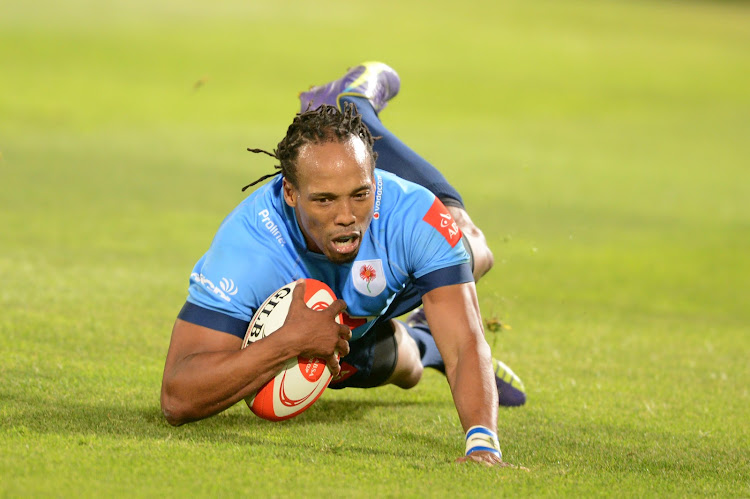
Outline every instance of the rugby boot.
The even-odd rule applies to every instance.
[[[405,322],[409,327],[422,326],[427,327],[427,322],[425,313],[423,307],[419,307],[410,314],[407,318]]]
[[[396,96],[400,88],[400,79],[397,73],[389,66],[381,62],[365,62],[348,70],[343,77],[323,85],[311,87],[308,91],[299,93],[299,97],[301,105],[300,112],[313,110],[325,104],[335,106],[341,109],[341,98],[347,96],[363,97],[369,100],[376,112],[382,111],[386,106],[389,100]]]
[[[511,407],[522,406],[526,401],[526,396],[524,384],[516,374],[506,365],[501,361],[493,358],[493,367],[495,375],[498,392],[500,406]]]

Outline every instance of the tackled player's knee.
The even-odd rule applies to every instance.
[[[474,278],[476,282],[494,266],[494,257],[481,230],[475,225],[467,213],[463,208],[448,205],[448,209],[464,235],[464,240],[471,255]]]
[[[401,376],[397,379],[393,381],[393,384],[403,389],[408,389],[412,388],[417,385],[420,380],[422,375],[423,369],[421,362],[417,361],[414,365],[413,363],[411,370],[403,372]]]
[[[385,384],[393,384],[404,389],[408,389],[417,385],[421,378],[423,370],[420,355],[419,348],[414,340],[406,331],[403,325],[397,321],[390,321],[395,329],[394,335],[396,339],[398,356],[395,369]]]

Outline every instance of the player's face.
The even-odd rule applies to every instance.
[[[297,220],[305,237],[309,250],[323,254],[333,263],[345,263],[354,260],[359,250],[361,242],[372,218],[375,196],[372,160],[362,139],[351,135],[346,141],[303,145],[300,149],[297,161],[298,188],[284,179],[284,196],[288,205],[295,208]]]

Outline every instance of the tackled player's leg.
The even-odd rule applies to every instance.
[[[407,332],[405,324],[395,320],[387,320],[376,325],[362,337],[350,342],[350,353],[341,359],[341,371],[338,377],[332,380],[329,387],[333,389],[348,388],[369,388],[391,384],[407,389],[416,385],[422,377],[423,367],[419,347]]]
[[[394,330],[394,337],[397,347],[397,360],[393,371],[384,384],[393,384],[401,388],[407,389],[413,387],[420,381],[423,370],[423,365],[421,361],[419,348],[414,339],[410,336],[406,330],[405,324],[396,320],[392,320],[387,322]]]

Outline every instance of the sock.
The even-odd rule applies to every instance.
[[[404,179],[414,182],[427,188],[446,204],[464,206],[462,198],[458,192],[436,168],[410,148],[384,126],[367,98],[362,97],[346,96],[341,98],[341,102],[347,102],[355,104],[359,113],[373,135],[383,137],[374,143],[374,151],[378,153],[377,167],[395,174]]]
[[[404,326],[409,335],[415,340],[419,348],[421,360],[424,367],[431,367],[445,374],[445,366],[443,360],[435,342],[426,325],[418,325],[411,327],[403,323]]]

